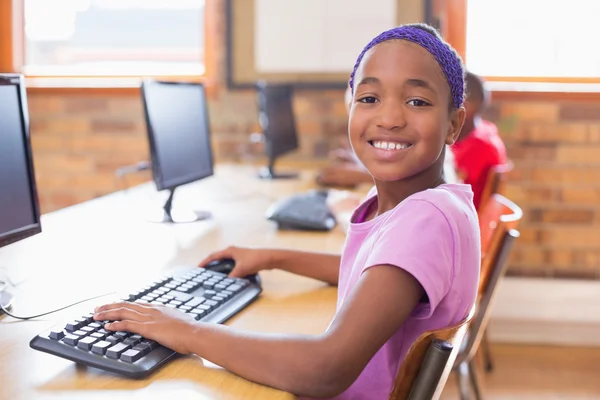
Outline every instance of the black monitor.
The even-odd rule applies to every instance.
[[[20,74],[0,74],[0,248],[41,232],[40,212],[32,156],[32,152],[30,140],[29,117],[24,79]],[[8,282],[0,282],[0,304],[4,310],[11,306],[12,297],[5,289]]]
[[[210,128],[205,88],[202,83],[170,82],[151,80],[143,80],[141,90],[151,157],[152,171],[157,190],[169,190],[169,196],[159,215],[150,220],[157,222],[191,222],[210,218],[210,212],[182,211],[172,207],[175,188],[213,175],[213,157],[210,136]]]
[[[275,173],[274,169],[277,158],[298,148],[298,139],[292,103],[293,95],[293,89],[291,85],[279,84],[274,84],[263,82],[257,83],[258,97],[259,122],[263,131],[266,154],[268,158],[268,165],[261,170],[259,176],[264,179],[293,178],[298,177],[298,173]]]

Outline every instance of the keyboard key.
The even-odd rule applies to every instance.
[[[119,343],[107,349],[106,354],[107,357],[115,359],[118,359],[121,355],[123,353],[131,348],[131,346],[123,343]]]
[[[171,300],[176,300],[181,302],[184,303],[192,299],[193,296],[189,295],[189,294],[178,291],[172,291],[167,295],[162,297],[167,298]]]
[[[130,334],[129,332],[117,331],[119,332],[116,332],[112,335],[119,337],[123,339],[131,335]]]
[[[209,280],[206,281],[202,283],[202,287],[206,288],[207,289],[211,289],[215,286],[216,282]]]
[[[102,327],[100,323],[96,322],[93,322],[88,325],[88,326],[93,328],[96,329],[100,329]]]
[[[110,342],[112,344],[116,344],[122,341],[123,339],[120,337],[113,335],[106,337],[106,341]]]
[[[189,306],[193,308],[203,303],[206,300],[203,298],[197,297],[193,297],[193,298],[184,304],[187,306]]]
[[[92,350],[91,348],[92,353],[98,354],[100,355],[104,355],[107,349],[113,345],[112,343],[105,341],[100,341],[92,345]]]
[[[89,351],[94,343],[98,341],[98,339],[90,336],[89,337],[85,337],[79,340],[77,346],[81,349]]]
[[[80,328],[80,330],[85,332],[90,333],[94,332],[96,330],[92,327],[88,326],[84,326]]]
[[[186,312],[192,311],[193,307],[187,305],[183,305],[179,307],[179,310]]]
[[[65,332],[61,329],[55,329],[50,332],[49,335],[50,338],[55,340],[59,340],[65,337]]]
[[[140,341],[144,339],[141,335],[138,334],[134,334],[130,336],[130,338],[136,340]]]
[[[66,330],[70,332],[73,332],[77,330],[83,325],[81,322],[76,321],[72,321],[68,323],[67,323],[65,327]]]
[[[99,339],[104,339],[105,337],[106,336],[98,332],[95,332],[91,334],[90,337],[93,337]]]
[[[218,301],[214,300],[206,300],[203,304],[207,306],[210,306],[211,308],[216,306],[220,303]],[[213,299],[214,299],[218,296],[214,296]],[[201,308],[201,306],[197,307],[200,308]]]
[[[72,346],[76,346],[78,341],[79,341],[79,336],[78,336],[71,334],[67,334],[62,340],[63,342]]]
[[[235,293],[241,290],[242,288],[242,286],[238,284],[233,284],[229,286],[225,289],[234,293]]]
[[[203,295],[206,299],[210,299],[213,296],[217,294],[217,292],[213,290],[205,290],[204,294]]]
[[[142,356],[144,356],[151,352],[152,349],[151,348],[149,344],[143,344],[141,343],[133,347],[133,350],[136,350],[140,352]]]
[[[121,354],[120,359],[125,362],[134,362],[141,358],[142,357],[142,353],[140,351],[132,349],[130,349]]]
[[[182,305],[183,303],[180,301],[177,300],[173,300],[168,303],[169,304],[173,305],[177,307]]]
[[[89,333],[87,332],[82,330],[78,330],[72,333],[74,334],[74,335],[82,337],[87,335]]]

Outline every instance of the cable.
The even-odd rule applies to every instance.
[[[7,311],[4,306],[0,302],[0,310],[2,311],[11,317],[21,320],[27,320],[36,318],[57,312],[85,302],[91,300],[113,294],[117,292],[112,292],[104,294],[84,299],[60,308],[50,311],[42,313],[37,315],[24,317],[15,315]]]
[[[0,267],[0,275],[4,275],[0,278],[0,283],[6,284],[5,285],[5,287],[9,285],[13,287],[16,287],[17,285],[10,277],[8,273],[4,268]]]

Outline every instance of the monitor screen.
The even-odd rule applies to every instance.
[[[152,161],[153,174],[158,190],[169,189],[207,177],[213,174],[213,158],[210,137],[210,130],[205,89],[201,83],[162,82],[147,80],[142,83],[142,94]]]
[[[0,247],[14,242],[37,233],[41,232],[39,209],[29,134],[29,121],[25,90],[22,77],[18,75],[0,74]]]
[[[298,140],[293,112],[292,95],[293,93],[291,85],[280,85],[264,84],[259,86],[259,120],[265,136],[265,143],[269,158],[274,158],[289,152],[298,148]]]

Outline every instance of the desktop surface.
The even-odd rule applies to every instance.
[[[140,274],[159,275],[182,266],[195,265],[209,253],[231,244],[339,251],[344,241],[343,232],[336,230],[329,232],[282,232],[263,216],[273,201],[314,188],[314,171],[304,170],[298,181],[256,181],[256,168],[231,165],[218,165],[214,176],[182,187],[177,200],[213,212],[214,219],[178,226],[148,223],[142,208],[161,196],[150,183],[42,216],[44,233],[0,250],[1,267],[19,275],[10,277],[20,283],[14,290],[15,300],[12,312],[18,315],[38,314],[85,298],[123,289],[110,278],[111,273],[119,273],[123,288],[134,287]],[[88,312],[109,297],[103,297],[35,320],[19,321],[6,316],[0,318],[0,399],[91,399],[118,398],[149,399],[175,396],[203,399],[293,399],[290,394],[249,382],[195,356],[178,357],[147,378],[134,380],[96,369],[79,366],[70,361],[30,349],[28,343],[35,335],[82,312]],[[258,299],[226,323],[237,328],[263,332],[320,333],[327,327],[335,311],[336,289],[320,282],[279,271],[262,271],[261,276],[263,291]]]

